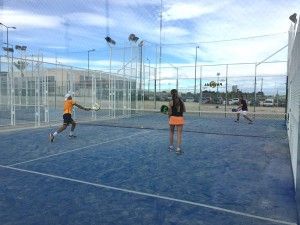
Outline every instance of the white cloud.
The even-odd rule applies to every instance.
[[[180,38],[181,36],[188,35],[190,32],[187,30],[179,27],[171,26],[167,26],[166,28],[165,26],[163,32],[169,37],[176,38]]]
[[[253,38],[248,40],[216,43],[198,43],[200,42],[235,38],[282,32],[288,30],[290,22],[287,17],[294,12],[299,12],[300,6],[299,1],[254,1],[230,0],[223,1],[197,0],[164,0],[163,4],[162,51],[162,63],[169,62],[176,65],[185,64],[194,65],[196,44],[200,46],[198,54],[199,64],[243,62],[253,62],[261,60],[273,53],[287,43],[287,34],[263,38]],[[15,6],[11,5],[10,1],[6,1],[4,8],[0,13],[3,23],[17,28],[10,37],[12,43],[21,43],[33,47],[28,49],[37,49],[42,48],[46,51],[50,49],[76,51],[92,48],[104,50],[106,46],[104,39],[108,28],[111,35],[117,42],[116,48],[119,48],[128,43],[128,35],[133,32],[142,39],[159,44],[160,36],[160,0],[151,1],[147,0],[124,1],[120,0],[109,1],[109,17],[107,21],[105,4],[99,4],[99,0],[90,0],[86,2],[79,0],[75,2],[63,1],[54,7],[50,1],[45,4],[35,4],[39,6],[30,10],[31,5],[25,1],[15,1]],[[150,51],[155,52],[157,46],[146,44],[147,55]],[[285,59],[284,51],[273,58],[275,59]],[[79,61],[70,60],[65,63],[74,63],[79,66]],[[192,70],[184,74],[192,76]],[[74,59],[84,56],[73,55]],[[63,24],[69,20],[69,27]],[[150,62],[154,63],[156,59],[152,57]],[[180,44],[169,45],[173,43],[184,43]]]
[[[50,46],[50,45],[46,47],[49,49],[63,49],[63,50],[67,48],[64,46]]]
[[[181,55],[186,59],[190,58],[191,64],[195,55],[195,47],[197,42],[201,42],[217,40],[225,40],[251,36],[262,35],[272,33],[277,33],[281,32],[280,36],[275,35],[264,38],[250,38],[249,40],[203,44],[199,43],[201,50],[199,56],[200,60],[216,62],[222,63],[247,61],[257,61],[261,60],[280,48],[287,43],[287,34],[281,33],[288,30],[289,24],[288,18],[289,12],[281,9],[284,6],[276,4],[267,5],[266,2],[248,3],[242,2],[232,4],[224,4],[222,9],[216,5],[212,8],[216,11],[210,10],[213,12],[199,18],[191,20],[193,26],[189,26],[189,35],[179,37],[175,34],[170,37],[166,36],[163,43],[176,43],[175,40],[179,43],[195,43],[192,49],[189,47],[193,45],[175,45],[168,47],[164,47],[163,51],[169,53],[174,53],[177,57]],[[177,14],[179,19],[183,11],[178,10]],[[281,54],[281,61],[286,58]],[[181,26],[182,24],[176,22],[176,25]],[[290,8],[295,7],[291,4]],[[269,10],[266,12],[266,7]],[[275,58],[278,58],[278,54]]]
[[[77,13],[67,14],[65,17],[69,19],[71,21],[78,21],[76,22],[77,24],[93,26],[105,27],[109,22],[110,26],[114,26],[115,24],[115,23],[112,19],[108,19],[108,21],[105,16],[96,14],[97,13],[87,13],[79,12]]]
[[[213,13],[218,11],[231,2],[231,0],[227,0],[223,1],[215,2],[204,0],[206,1],[188,0],[183,2],[179,0],[174,0],[176,1],[167,1],[163,3],[164,12],[163,13],[163,20],[168,22],[169,21],[184,20],[195,19],[208,14],[214,15]]]
[[[215,11],[218,7],[209,5],[210,6],[203,5],[200,3],[194,3],[178,2],[176,3],[171,5],[167,5],[166,8],[167,8],[165,12],[163,14],[163,18],[165,21],[169,21],[185,19],[189,19],[196,18],[201,16]]]
[[[9,25],[7,26],[12,26],[12,25],[17,27],[17,29],[32,28],[56,28],[60,26],[61,24],[61,18],[57,16],[52,16],[36,14],[32,14],[31,12],[22,10],[17,10],[5,9],[1,11],[0,10],[0,15],[3,19],[3,23]]]
[[[120,0],[116,0],[110,1],[108,0],[108,7],[111,9],[117,7],[135,6],[140,5],[138,6],[153,5],[160,5],[160,0],[154,0],[148,1],[150,0],[138,0],[130,1]],[[95,1],[98,3],[98,0]]]

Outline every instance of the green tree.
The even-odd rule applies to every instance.
[[[26,68],[28,66],[28,62],[27,62],[23,60],[19,60],[16,62],[14,62],[15,67],[19,70],[20,70],[22,78],[23,76],[24,78],[24,74],[23,72]]]

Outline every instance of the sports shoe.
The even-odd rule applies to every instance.
[[[170,145],[168,148],[169,151],[174,151],[175,149],[173,145]]]
[[[238,120],[233,121],[239,123],[239,120]]]
[[[253,121],[251,121],[247,124],[253,124]]]
[[[54,141],[54,136],[51,132],[49,135],[49,139],[51,143],[52,142]]]
[[[77,136],[73,134],[68,136],[70,137],[68,138],[76,138]]]
[[[180,147],[177,147],[176,151],[176,155],[177,153],[178,155],[183,153]]]

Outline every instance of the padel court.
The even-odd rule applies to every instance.
[[[78,123],[76,130],[77,138],[69,139],[68,134],[69,129],[56,137],[52,144],[48,139],[48,134],[58,127],[18,131],[0,132],[0,212],[1,224],[74,224],[129,225],[137,224],[158,225],[163,224],[178,225],[192,225],[196,224],[211,225],[230,225],[234,224],[253,225],[297,224],[297,217],[294,186],[285,121],[259,118],[253,124],[249,124],[242,117],[240,123],[235,123],[232,117],[204,117],[186,114],[186,123],[184,127],[182,148],[184,153],[179,155],[168,151],[169,132],[166,115],[152,114],[130,118],[124,118],[114,123]]]

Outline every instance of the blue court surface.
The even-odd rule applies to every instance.
[[[79,123],[76,129],[77,138],[68,139],[69,129],[56,137],[53,143],[49,142],[47,135],[57,127],[0,133],[0,217],[1,225],[33,224],[108,225],[118,224],[123,225],[178,225],[231,225],[235,224],[254,225],[297,224],[297,218],[294,188],[285,123],[281,120],[256,120],[254,124],[249,124],[242,118],[240,123],[235,123],[232,118],[193,118],[187,116],[183,136],[183,155],[167,151],[169,135],[167,117],[147,118],[143,120],[142,116],[133,121],[127,118],[121,127],[104,124],[89,124]],[[142,121],[147,121],[143,126],[139,126]]]

